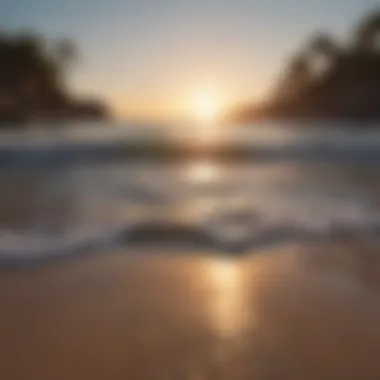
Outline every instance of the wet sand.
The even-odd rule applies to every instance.
[[[371,379],[380,379],[380,261],[376,249],[362,246],[353,241],[320,247],[308,248],[295,246],[234,258],[190,254],[184,251],[174,254],[148,255],[138,252],[131,254],[122,249],[108,254],[72,259],[31,267],[0,270],[0,378],[6,380],[21,380],[174,379]]]

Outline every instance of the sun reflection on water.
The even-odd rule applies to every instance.
[[[233,337],[238,334],[242,327],[242,312],[241,307],[242,303],[241,270],[238,262],[226,259],[224,260],[221,259],[212,263],[208,266],[206,275],[207,279],[214,290],[213,297],[210,298],[210,313],[211,323],[222,337]]]
[[[188,168],[186,176],[188,180],[194,183],[209,183],[214,181],[220,178],[221,173],[217,165],[209,161],[203,160],[205,161],[200,161],[192,163]]]

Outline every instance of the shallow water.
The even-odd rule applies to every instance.
[[[361,133],[336,129],[287,130],[274,126],[266,129],[218,129],[214,127],[202,130],[184,129],[181,133],[172,129],[116,128],[107,135],[103,129],[82,128],[48,132],[3,135],[3,150],[13,157],[12,164],[5,160],[0,167],[1,194],[0,199],[0,260],[64,255],[90,249],[97,251],[117,245],[129,246],[135,241],[160,245],[164,252],[167,245],[178,244],[211,251],[243,252],[270,244],[284,244],[290,242],[328,240],[342,234],[355,234],[375,241],[380,230],[380,212],[379,203],[380,133],[371,130]],[[267,152],[265,161],[253,157],[236,160],[193,155],[185,158],[160,159],[128,158],[115,153],[120,144],[138,142],[143,150],[144,142],[161,138],[176,140],[179,147],[192,143],[206,146],[217,143],[237,146],[254,151],[259,147]],[[92,147],[84,156],[73,155],[73,146],[80,152]],[[109,151],[107,159],[102,159],[101,151],[105,145]],[[60,146],[59,154],[53,149]]]
[[[349,165],[303,164],[224,164],[208,161],[196,161],[177,164],[128,163],[124,162],[90,165],[78,165],[55,169],[5,169],[0,172],[2,195],[0,199],[0,254],[24,256],[42,254],[52,254],[76,248],[84,244],[92,245],[122,242],[127,245],[137,234],[145,231],[152,244],[156,243],[155,236],[164,233],[165,227],[174,242],[182,230],[184,245],[199,242],[204,234],[203,249],[219,248],[229,250],[230,245],[246,242],[248,250],[263,239],[269,243],[279,234],[284,240],[304,238],[327,238],[332,234],[343,231],[375,236],[380,226],[380,216],[378,192],[380,184],[377,174],[377,167],[361,167]]]

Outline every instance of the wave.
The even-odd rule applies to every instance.
[[[200,141],[200,137],[194,132],[183,131],[175,133],[171,130],[162,129],[143,131],[132,129],[123,130],[119,128],[111,133],[103,130],[101,134],[88,130],[83,135],[78,131],[64,132],[34,135],[3,136],[0,146],[0,165],[13,164],[46,164],[69,163],[86,160],[93,161],[100,161],[124,158],[140,158],[168,159],[182,157],[207,156],[232,159],[293,160],[332,161],[380,163],[380,133],[371,134],[365,133],[331,131],[327,132],[323,130],[318,133],[310,131],[306,133],[281,130],[261,132],[257,130],[232,130],[220,131],[212,137],[212,141]]]
[[[0,264],[21,264],[33,262],[43,259],[55,259],[75,255],[103,252],[110,252],[116,248],[123,248],[126,254],[135,252],[139,247],[143,247],[147,252],[152,251],[165,253],[169,247],[175,248],[180,252],[214,252],[229,254],[243,254],[275,245],[281,245],[291,243],[312,244],[318,242],[326,243],[335,239],[343,239],[350,236],[380,244],[380,221],[368,221],[360,223],[327,223],[323,226],[307,226],[296,223],[290,223],[266,225],[255,219],[250,223],[238,223],[227,218],[223,218],[219,220],[208,220],[199,225],[182,225],[175,223],[156,223],[122,224],[107,228],[81,228],[75,227],[60,233],[50,234],[41,232],[0,230]]]

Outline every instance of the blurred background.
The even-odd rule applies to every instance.
[[[125,379],[379,379],[380,367],[375,355],[380,347],[379,259],[380,207],[380,2],[371,0],[266,0],[185,0],[66,0],[5,0],[0,5],[0,302],[4,309],[0,316],[0,377],[6,379]]]

